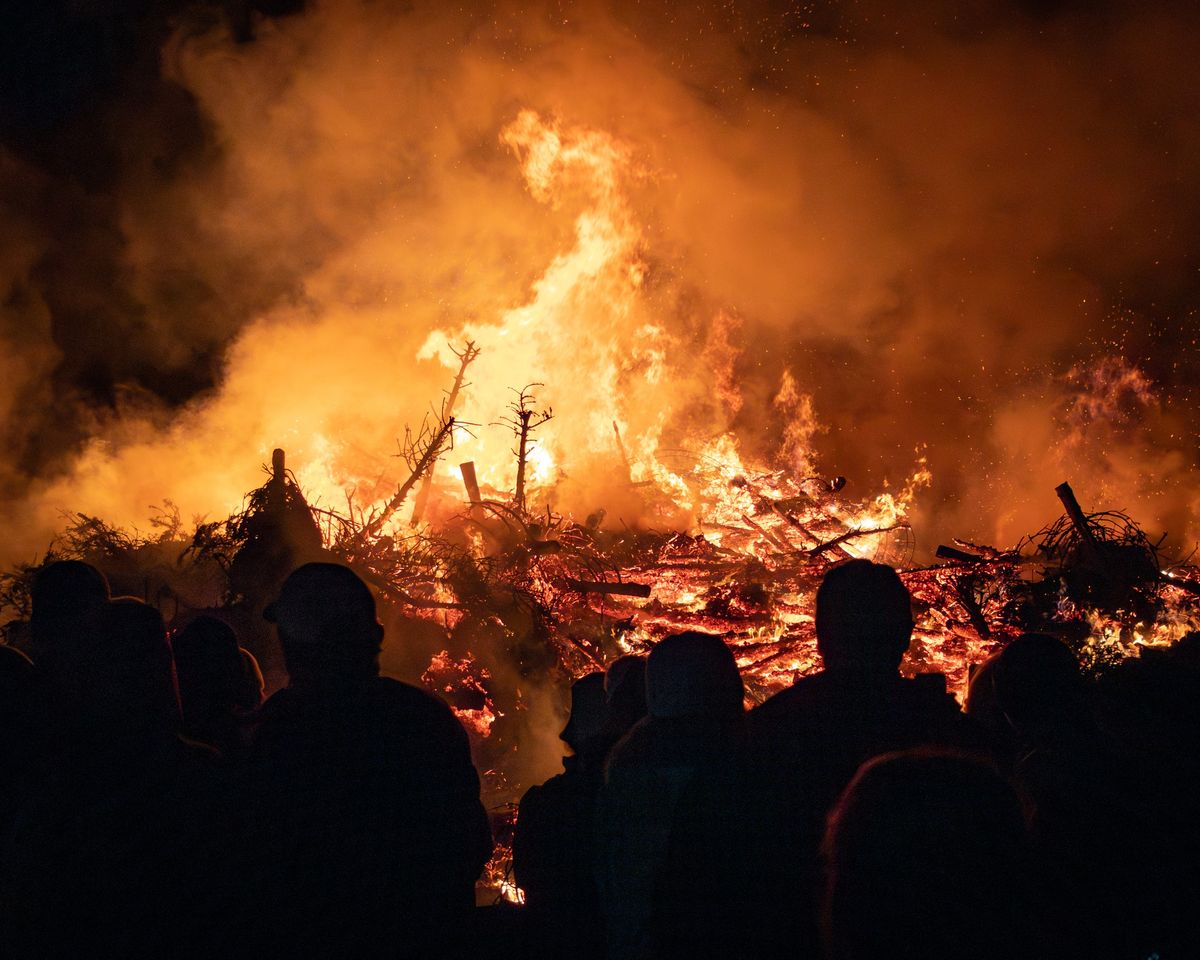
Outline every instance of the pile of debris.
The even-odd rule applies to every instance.
[[[671,481],[687,490],[694,522],[688,530],[606,525],[603,510],[580,521],[533,504],[525,469],[534,431],[553,414],[537,408],[528,389],[519,392],[509,418],[516,440],[516,485],[510,492],[481,488],[471,461],[459,464],[462,488],[458,509],[431,511],[434,468],[452,448],[456,429],[470,429],[452,414],[473,349],[468,343],[458,377],[439,415],[405,437],[400,449],[410,472],[386,503],[341,511],[310,507],[281,450],[275,450],[264,485],[250,493],[238,514],[188,530],[169,501],[147,535],[131,533],[77,514],[40,561],[0,576],[0,605],[16,616],[5,629],[11,642],[29,614],[30,581],[41,563],[65,557],[84,559],[105,571],[116,593],[139,595],[159,608],[175,630],[200,613],[215,613],[230,623],[260,660],[271,688],[286,679],[275,639],[261,615],[289,571],[302,562],[327,558],[350,565],[375,589],[389,638],[381,658],[386,673],[429,687],[449,701],[470,731],[488,796],[505,811],[525,785],[513,771],[517,745],[530,732],[532,691],[551,691],[560,700],[572,677],[601,668],[620,654],[645,652],[667,634],[692,628],[719,634],[733,647],[751,699],[758,702],[818,667],[812,597],[826,570],[851,558],[866,557],[896,565],[913,594],[916,629],[904,671],[943,673],[952,692],[963,695],[971,668],[1019,633],[1039,630],[1064,637],[1095,672],[1146,647],[1169,644],[1200,625],[1200,569],[1168,560],[1131,518],[1119,512],[1085,513],[1067,483],[1057,488],[1066,512],[1049,526],[1005,550],[960,541],[938,548],[936,566],[912,566],[913,538],[901,505],[891,498],[857,502],[845,498],[845,478],[794,477],[782,470],[749,470],[739,461],[676,452]],[[636,483],[629,482],[646,500],[666,496],[655,482]],[[497,888],[504,887],[502,862],[493,868]]]
[[[600,512],[581,523],[546,509],[533,514],[519,494],[504,499],[481,492],[470,463],[463,463],[464,508],[438,527],[397,521],[399,509],[414,489],[420,497],[438,442],[433,440],[391,502],[370,512],[312,510],[277,449],[265,485],[249,494],[243,511],[220,522],[201,523],[188,536],[171,505],[143,536],[79,514],[42,559],[78,556],[103,569],[119,592],[143,596],[177,626],[214,609],[237,627],[278,684],[282,667],[260,613],[290,569],[306,560],[333,559],[351,565],[377,591],[387,621],[406,641],[384,661],[391,671],[446,694],[480,736],[491,732],[495,720],[519,711],[522,686],[568,681],[625,653],[646,651],[664,635],[688,628],[721,634],[734,649],[752,699],[760,700],[817,667],[812,609],[814,591],[828,568],[861,555],[894,564],[913,592],[917,627],[905,671],[945,673],[952,691],[963,693],[970,668],[1020,631],[1044,631],[1063,636],[1097,669],[1146,645],[1168,644],[1200,623],[1200,574],[1191,566],[1169,563],[1133,520],[1119,512],[1085,513],[1067,483],[1058,488],[1065,515],[1007,551],[961,541],[937,549],[938,565],[912,567],[912,534],[902,517],[864,522],[864,507],[839,500],[845,480],[791,479],[778,471],[713,478],[700,463],[684,475],[697,492],[697,530],[606,529]],[[6,629],[19,630],[27,608],[32,565],[4,574],[0,601],[18,616]]]

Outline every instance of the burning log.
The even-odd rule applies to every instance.
[[[960,538],[954,538],[954,543],[960,547],[979,555],[986,560],[1006,562],[1014,562],[1020,559],[1019,551],[1002,551],[990,546],[977,544]]]
[[[1069,483],[1064,481],[1054,490],[1064,506],[1067,514],[1079,537],[1085,559],[1093,563],[1100,563],[1100,552],[1098,544],[1087,517],[1083,511]]]
[[[799,533],[804,539],[806,544],[819,544],[819,539],[793,515],[789,512],[781,507],[777,501],[771,500],[768,501],[771,511]]]
[[[842,548],[851,541],[860,537],[886,533],[904,526],[904,524],[893,524],[888,526],[866,529],[853,529],[816,546],[808,551],[808,556],[814,558],[827,551],[834,548]],[[855,557],[853,553],[848,556]]]
[[[459,465],[460,472],[471,508],[471,516],[475,521],[480,519],[479,505],[482,498],[473,461],[466,461]]]
[[[1179,589],[1194,596],[1200,597],[1200,583],[1180,577],[1169,575],[1169,585]]]
[[[945,545],[939,545],[936,550],[935,554],[937,558],[951,560],[963,563],[977,564],[989,562],[988,558]]]
[[[797,549],[780,536],[759,524],[747,515],[742,513],[741,517],[744,522],[785,553],[794,554],[799,552]]]
[[[650,597],[652,589],[651,585],[647,584],[619,581],[587,581],[570,578],[565,578],[562,583],[569,589],[580,593],[627,596],[642,598]]]

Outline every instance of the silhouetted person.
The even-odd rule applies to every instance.
[[[1200,633],[1191,632],[1167,648],[1143,647],[1140,655],[1101,676],[1098,693],[1101,730],[1117,770],[1123,795],[1133,799],[1127,806],[1136,808],[1142,861],[1141,872],[1150,876],[1140,881],[1138,889],[1144,899],[1153,901],[1149,912],[1162,933],[1157,949],[1163,955],[1200,956],[1200,787]]]
[[[97,625],[97,617],[109,600],[109,588],[106,578],[94,567],[79,560],[63,560],[49,563],[36,573],[32,584],[29,654],[40,670],[54,669],[59,661],[79,655],[93,638]]]
[[[246,754],[249,741],[248,718],[261,704],[261,677],[253,675],[252,655],[238,646],[237,637],[227,623],[210,616],[201,616],[194,619],[174,637],[173,644],[185,735],[200,742],[211,745],[227,758],[240,759]]]
[[[737,750],[744,736],[743,685],[732,654],[719,636],[687,631],[665,638],[650,653],[645,669],[648,716],[636,724],[610,754],[598,808],[598,878],[604,907],[610,958],[648,957],[654,954],[651,921],[662,884],[672,832],[677,828],[677,813],[696,780],[722,768],[720,759]]]
[[[604,734],[609,741],[610,748],[647,714],[645,671],[647,658],[639,655],[624,655],[613,661],[606,670],[604,684],[607,709]]]
[[[744,878],[735,882],[749,902],[796,904],[796,890],[809,897],[814,909],[807,916],[801,904],[782,915],[769,907],[748,932],[750,939],[767,938],[756,947],[763,953],[816,950],[815,900],[818,846],[827,812],[863,762],[878,754],[927,745],[979,747],[984,739],[947,692],[940,674],[906,679],[898,671],[911,640],[913,621],[909,591],[892,568],[864,560],[852,560],[827,572],[817,592],[815,616],[817,644],[825,669],[798,681],[751,712],[749,719],[752,741],[751,768],[746,775],[751,795],[740,800],[749,809],[738,825],[746,834],[732,845],[742,849]]]
[[[264,704],[247,771],[246,795],[235,800],[242,821],[239,882],[245,885],[241,915],[229,930],[235,948],[252,947],[272,954],[413,957],[452,956],[474,905],[474,884],[493,847],[465,732],[447,705],[419,689],[377,675],[382,631],[371,592],[349,568],[312,562],[290,574],[265,614],[276,623],[290,681]]]
[[[170,951],[177,935],[173,911],[190,898],[189,855],[195,844],[193,806],[204,784],[208,756],[184,744],[178,737],[179,716],[172,658],[161,616],[156,610],[130,597],[109,602],[96,619],[96,631],[74,667],[86,681],[77,688],[78,701],[70,705],[71,722],[59,728],[65,737],[47,757],[16,818],[6,853],[0,903],[4,956],[65,955],[85,944],[90,953],[109,956],[157,956]]]
[[[1061,640],[1031,633],[1012,641],[997,657],[993,684],[997,704],[1019,743],[1013,776],[1033,804],[1033,823],[1055,952],[1060,956],[1090,958],[1197,955],[1195,929],[1198,900],[1195,806],[1189,804],[1185,815],[1171,817],[1175,799],[1181,795],[1181,782],[1173,776],[1191,757],[1158,751],[1157,736],[1128,751],[1114,751],[1095,723],[1092,686],[1082,676],[1076,656]],[[1153,684],[1131,704],[1139,717],[1157,710],[1161,691]],[[1150,664],[1138,659],[1118,669],[1112,683],[1119,685]]]
[[[975,960],[1031,960],[1041,943],[1030,917],[1030,889],[1025,824],[1021,806],[1012,788],[991,767],[966,757],[915,752],[879,756],[863,766],[832,811],[824,844],[827,869],[822,921],[827,960],[929,960],[933,958],[971,958]]]
[[[106,578],[94,567],[77,559],[47,563],[34,576],[31,593],[31,611],[26,652],[33,661],[37,671],[35,706],[41,712],[34,724],[35,749],[40,754],[58,749],[72,736],[66,727],[78,724],[74,714],[79,705],[85,683],[82,661],[97,638],[99,619],[109,600],[109,588]]]
[[[33,711],[37,689],[35,681],[35,667],[27,656],[13,647],[0,644],[0,837],[6,836],[37,755],[33,728],[34,720]]]
[[[238,703],[238,708],[245,713],[251,713],[259,708],[262,704],[265,691],[265,682],[263,673],[256,657],[248,650],[244,648],[239,648],[242,665],[242,683],[240,688],[242,697]]]
[[[1092,725],[1088,688],[1081,674],[1077,658],[1061,640],[1045,634],[1025,634],[1012,641],[996,656],[991,674],[993,696],[998,710],[1022,745],[1026,749],[1044,748],[1077,740],[1081,736],[1090,737]]]
[[[563,759],[564,772],[527,791],[520,803],[513,843],[513,864],[516,881],[526,894],[526,910],[532,922],[533,948],[538,956],[579,958],[604,955],[604,932],[595,876],[594,836],[596,799],[603,782],[607,745],[604,735],[607,713],[603,673],[594,672],[572,684],[570,718],[560,736],[573,752]]]

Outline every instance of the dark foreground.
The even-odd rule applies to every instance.
[[[203,616],[169,638],[157,610],[129,598],[110,599],[104,578],[81,562],[52,563],[37,579],[27,650],[0,646],[0,954],[6,957],[113,956],[943,958],[1192,958],[1200,952],[1200,637],[1126,663],[1094,682],[1084,679],[1070,651],[1051,636],[1021,636],[975,672],[965,714],[934,675],[905,680],[897,671],[913,628],[908,593],[890,568],[854,560],[830,571],[817,597],[817,637],[825,668],[748,712],[734,659],[720,637],[690,632],[666,638],[645,658],[625,657],[574,683],[563,774],[529,791],[521,804],[512,853],[526,905],[475,908],[472,888],[493,847],[466,736],[450,709],[427,693],[377,674],[381,631],[369,590],[347,568],[312,563],[291,574],[267,614],[277,628],[290,683],[264,703],[258,667],[226,624]]]

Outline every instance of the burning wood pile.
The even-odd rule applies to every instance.
[[[938,548],[936,566],[912,566],[914,543],[904,495],[854,501],[846,480],[746,467],[726,439],[695,450],[662,451],[657,475],[636,481],[614,424],[627,489],[646,502],[645,516],[686,498],[693,521],[689,529],[613,522],[602,509],[582,519],[555,512],[530,482],[528,467],[538,428],[554,415],[537,407],[533,384],[517,392],[506,422],[514,432],[517,482],[510,492],[481,486],[472,461],[456,465],[463,485],[456,495],[434,482],[435,467],[453,452],[456,436],[473,428],[454,416],[465,373],[478,351],[469,343],[458,355],[463,363],[441,410],[399,444],[408,472],[390,497],[372,506],[311,507],[278,449],[263,486],[249,494],[242,511],[222,521],[198,522],[190,533],[170,503],[146,536],[77,514],[43,560],[77,555],[107,572],[116,592],[142,595],[179,628],[199,610],[218,608],[263,662],[269,682],[282,683],[282,667],[261,613],[291,567],[311,559],[336,559],[351,566],[376,589],[391,640],[382,653],[385,672],[425,685],[449,701],[470,732],[492,801],[512,801],[526,785],[512,770],[517,745],[529,731],[531,690],[565,691],[571,678],[600,668],[622,654],[644,652],[666,635],[687,629],[719,633],[734,650],[750,698],[758,702],[819,666],[813,623],[813,595],[826,570],[853,557],[867,557],[897,566],[913,594],[917,627],[904,671],[943,673],[955,694],[964,694],[971,667],[1022,631],[1048,631],[1065,637],[1093,671],[1152,646],[1171,643],[1200,624],[1200,570],[1168,559],[1129,517],[1117,512],[1086,513],[1067,483],[1058,488],[1064,516],[1007,550],[964,542]],[[31,566],[6,574],[0,601],[19,615],[27,612]]]
[[[149,535],[112,528],[101,519],[76,515],[44,559],[81,555],[114,577],[116,588],[144,596],[177,622],[198,609],[218,607],[252,625],[288,570],[297,563],[330,556],[348,564],[375,587],[393,619],[420,635],[403,671],[455,699],[471,730],[486,738],[500,712],[518,707],[501,676],[516,671],[511,683],[568,679],[631,652],[644,652],[663,636],[688,628],[718,633],[734,648],[751,697],[759,701],[817,666],[811,599],[825,571],[848,558],[867,557],[896,566],[914,594],[917,629],[905,670],[944,672],[953,691],[963,693],[970,667],[1020,631],[1043,630],[1065,636],[1092,666],[1136,653],[1139,646],[1171,643],[1198,623],[1200,576],[1194,566],[1167,560],[1131,518],[1117,512],[1085,513],[1068,484],[1056,488],[1066,513],[1044,529],[1006,550],[961,541],[937,549],[938,565],[913,568],[914,541],[902,495],[857,502],[846,497],[847,480],[747,468],[728,443],[663,453],[673,490],[654,480],[626,481],[647,502],[686,495],[695,521],[691,530],[613,524],[601,509],[583,520],[557,513],[531,495],[526,470],[537,428],[553,415],[537,408],[532,385],[518,392],[508,419],[516,440],[516,485],[511,492],[482,488],[470,460],[457,465],[463,484],[456,503],[442,491],[438,513],[430,512],[434,467],[453,450],[455,434],[473,427],[453,416],[466,370],[479,351],[470,342],[458,354],[463,363],[441,411],[399,444],[409,473],[386,502],[364,508],[349,499],[344,510],[310,506],[277,449],[266,484],[248,495],[242,511],[220,522],[198,522],[190,535],[169,502]],[[6,574],[0,602],[19,615],[27,611],[30,566]],[[614,425],[626,475],[633,476]]]

